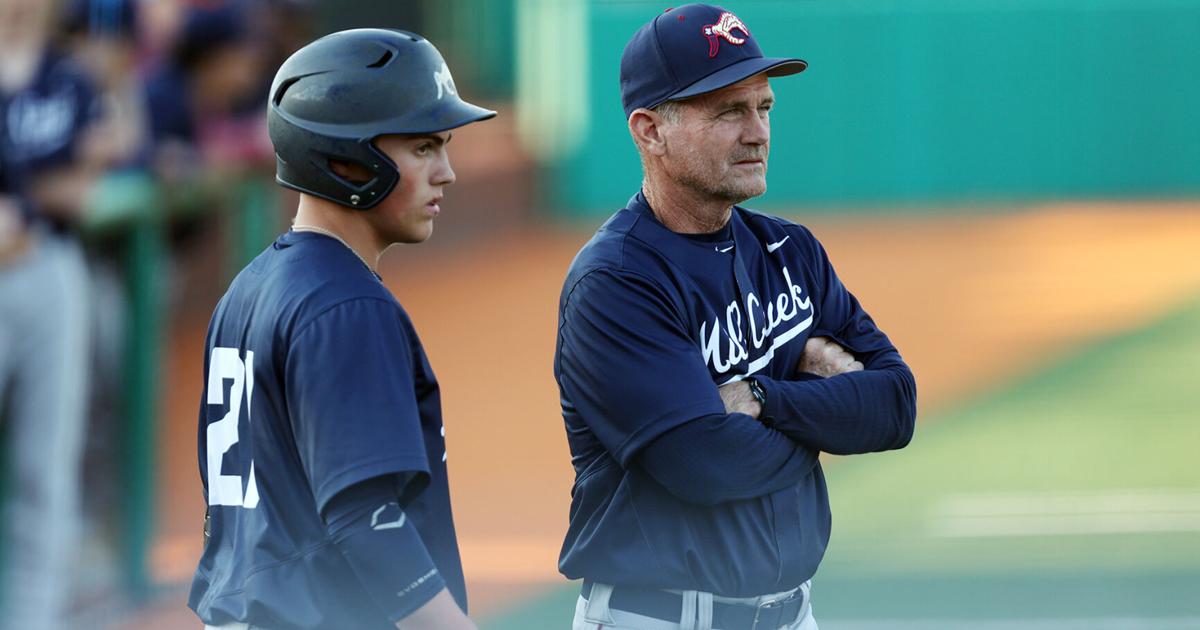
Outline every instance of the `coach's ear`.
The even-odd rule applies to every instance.
[[[638,108],[630,116],[628,122],[629,129],[635,143],[646,155],[661,156],[666,153],[666,145],[664,136],[662,132],[662,127],[666,121],[660,113],[644,108]]]

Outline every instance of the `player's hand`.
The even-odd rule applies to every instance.
[[[399,630],[476,630],[476,626],[458,607],[448,590],[444,589],[431,600],[410,615],[400,620],[396,625]]]
[[[826,378],[849,372],[860,371],[864,369],[863,364],[855,359],[855,357],[837,343],[825,337],[812,337],[806,343],[803,355],[797,367],[797,371],[814,374]]]
[[[8,195],[0,193],[0,266],[10,257],[15,257],[19,252],[24,236],[24,228],[20,210],[14,198]]]
[[[762,411],[760,404],[751,392],[748,384],[744,380],[724,385],[719,388],[719,393],[725,406],[726,413],[743,413],[757,419]]]

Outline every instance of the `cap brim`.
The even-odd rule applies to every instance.
[[[453,106],[442,112],[434,125],[438,129],[430,129],[429,132],[438,132],[451,130],[475,122],[486,120],[496,116],[497,112],[463,101],[460,101]]]
[[[721,69],[666,97],[662,102],[685,99],[721,89],[755,75],[764,73],[770,77],[786,76],[803,72],[807,67],[807,62],[793,58],[771,58],[763,57],[746,59]]]

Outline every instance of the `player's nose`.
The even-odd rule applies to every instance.
[[[439,186],[446,186],[452,184],[456,181],[456,175],[450,163],[449,156],[444,150],[441,154],[441,158],[438,162],[437,166],[434,170],[432,184]]]

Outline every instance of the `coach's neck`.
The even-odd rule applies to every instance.
[[[643,193],[656,218],[665,226],[676,233],[689,234],[703,234],[715,232],[724,227],[730,217],[733,204],[729,199],[718,199],[673,179],[665,174],[660,165],[647,163],[642,186]]]
[[[704,234],[719,231],[727,222],[731,214],[732,205],[738,201],[716,196],[678,175],[680,168],[687,165],[690,149],[682,138],[677,143],[675,152],[670,151],[672,122],[679,120],[664,113],[639,107],[631,113],[628,120],[629,131],[640,156],[643,169],[642,191],[655,217],[670,230],[684,234]]]

